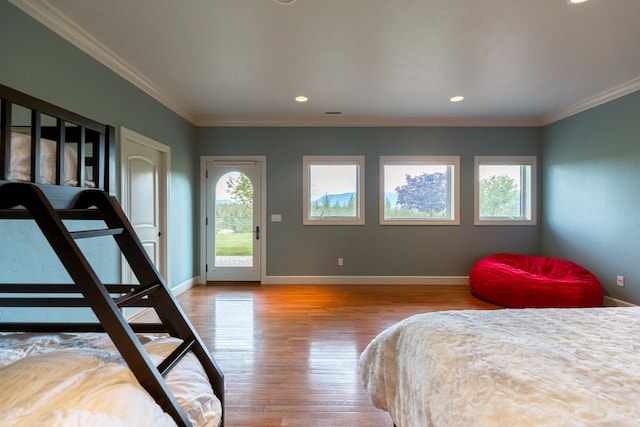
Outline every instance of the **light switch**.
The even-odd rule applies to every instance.
[[[271,217],[271,221],[274,222],[281,222],[282,220],[282,215],[280,214],[272,214]]]

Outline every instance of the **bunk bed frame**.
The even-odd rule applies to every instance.
[[[170,289],[155,267],[115,198],[115,131],[113,127],[96,122],[0,84],[0,219],[34,220],[67,271],[73,283],[31,284],[0,284],[0,307],[90,307],[100,323],[0,323],[0,332],[106,332],[139,382],[179,426],[191,426],[190,421],[163,379],[185,355],[192,351],[203,367],[215,394],[224,409],[224,375],[173,296]],[[74,240],[112,235],[140,284],[103,284]],[[11,117],[17,105],[19,116],[30,115],[25,129],[31,138],[31,182],[10,181],[12,131],[23,118]],[[167,333],[181,339],[182,343],[157,368],[146,353],[135,333]],[[40,183],[40,165],[41,137],[56,142],[55,184]],[[161,323],[128,323],[121,312],[123,307],[152,307]],[[76,177],[77,186],[64,185],[65,145],[73,142],[77,159]],[[105,228],[70,232],[62,220],[99,220],[107,224]],[[90,180],[96,188],[85,188]],[[219,424],[223,426],[224,412]],[[48,298],[42,294],[55,294]]]

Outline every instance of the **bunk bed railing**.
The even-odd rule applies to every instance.
[[[101,189],[112,195],[115,194],[115,129],[111,126],[105,125],[0,84],[0,181],[11,181],[12,134],[17,127],[29,133],[31,142],[30,171],[30,182],[41,185],[46,185],[40,181],[42,142],[43,138],[55,142],[55,181],[51,184],[61,187],[58,197],[53,197],[53,202],[67,200],[69,194],[87,186],[87,177],[91,176],[91,181],[95,188]],[[65,163],[65,146],[73,142],[76,157],[75,186],[64,185]],[[29,112],[29,117],[14,117],[14,106],[19,106]],[[43,116],[55,119],[55,124],[42,124]]]

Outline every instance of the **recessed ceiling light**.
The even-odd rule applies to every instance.
[[[300,103],[303,103],[308,101],[308,97],[304,96],[296,96],[294,100]]]
[[[274,0],[274,2],[280,5],[290,5],[294,3],[295,3],[296,0]]]
[[[583,3],[589,0],[568,0],[566,1],[570,4],[578,4]]]
[[[456,102],[462,102],[460,101],[464,100],[464,96],[458,95],[459,96],[454,96],[450,98],[450,101],[455,103]]]

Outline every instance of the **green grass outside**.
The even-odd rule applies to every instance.
[[[215,237],[216,241],[216,256],[248,256],[252,255],[253,233],[247,233],[217,234]]]

